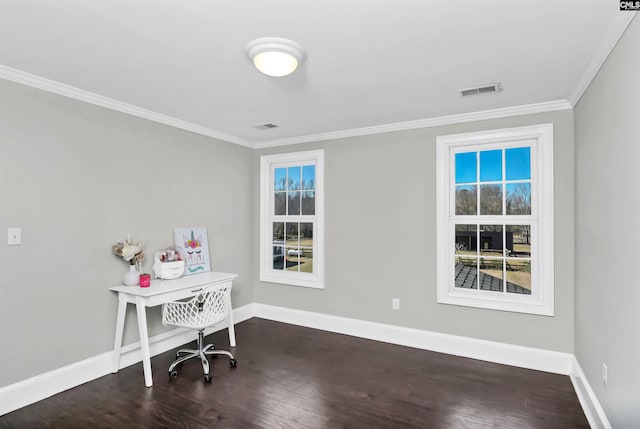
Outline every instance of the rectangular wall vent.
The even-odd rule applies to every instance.
[[[265,123],[267,124],[263,124],[254,126],[254,128],[265,130],[275,128],[279,126],[271,123]]]
[[[460,94],[464,97],[474,95],[499,92],[501,91],[501,87],[500,83],[494,83],[492,84],[485,85],[478,87],[474,88],[470,88],[458,90]]]

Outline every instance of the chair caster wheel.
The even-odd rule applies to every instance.
[[[171,371],[169,371],[168,374],[170,379],[173,379],[177,377],[177,371],[175,370]]]
[[[237,366],[237,362],[234,358],[230,359],[229,363],[230,367],[235,367]]]
[[[210,383],[212,379],[210,375],[206,375],[204,376],[205,382]]]

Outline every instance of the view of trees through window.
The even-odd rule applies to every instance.
[[[305,272],[309,273],[313,272],[313,224],[301,222],[273,222],[273,268],[280,270],[284,269],[291,271]]]
[[[313,255],[314,251],[313,238],[314,225],[311,218],[315,215],[315,165],[298,165],[289,167],[275,168],[273,174],[274,186],[273,190],[274,200],[274,220],[281,220],[272,223],[273,255],[273,269],[309,273],[313,273]]]
[[[531,294],[531,233],[532,223],[527,220],[532,215],[530,146],[481,151],[461,152],[455,154],[455,215],[475,218],[455,222],[455,287],[522,294]],[[523,217],[516,223],[511,222],[516,216]],[[482,217],[491,218],[491,222],[482,221]]]

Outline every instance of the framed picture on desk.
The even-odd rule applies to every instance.
[[[209,253],[207,233],[207,229],[202,226],[197,228],[175,228],[174,234],[175,244],[185,261],[185,275],[189,275],[198,273],[211,271],[210,257]]]

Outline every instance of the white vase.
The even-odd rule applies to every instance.
[[[126,272],[123,278],[123,283],[128,286],[137,286],[139,283],[139,279],[140,275],[138,271],[136,269],[135,265],[130,265],[130,268],[128,272]]]

